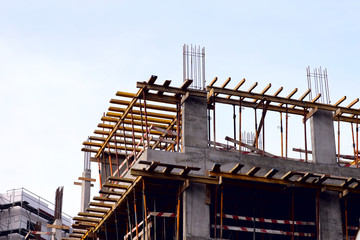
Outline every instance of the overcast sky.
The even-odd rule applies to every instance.
[[[307,88],[305,68],[309,65],[314,68],[321,66],[328,69],[331,100],[335,102],[344,95],[348,96],[347,104],[359,96],[357,88],[360,76],[360,1],[264,1],[119,1],[97,1],[91,0],[63,1],[12,1],[0,0],[0,110],[1,114],[0,137],[1,168],[0,177],[0,192],[15,188],[23,187],[53,202],[57,186],[64,186],[64,211],[72,215],[76,214],[80,207],[80,187],[73,185],[83,170],[82,142],[93,132],[117,90],[136,92],[136,81],[145,81],[153,74],[158,75],[159,82],[171,78],[174,86],[180,86],[182,79],[182,47],[183,43],[200,45],[206,47],[206,78],[209,83],[216,75],[221,83],[228,77],[232,77],[234,85],[243,78],[248,79],[244,90],[258,80],[260,90],[269,83],[273,83],[274,89],[284,86],[286,95],[296,86],[302,94]]]

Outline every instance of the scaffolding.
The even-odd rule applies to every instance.
[[[210,209],[210,237],[224,239],[250,238],[260,234],[264,240],[276,235],[280,239],[295,239],[295,237],[319,239],[319,199],[323,192],[330,191],[339,195],[344,222],[343,228],[347,239],[358,227],[358,202],[360,191],[359,178],[307,171],[288,170],[265,167],[237,164],[230,170],[222,170],[222,164],[215,164],[210,168],[205,169],[205,174],[199,172],[201,168],[187,164],[169,164],[144,158],[144,153],[150,150],[173,153],[168,157],[183,153],[183,140],[184,103],[191,98],[205,98],[208,112],[208,147],[216,151],[222,151],[227,157],[242,159],[246,156],[254,156],[280,163],[286,159],[296,162],[310,162],[308,156],[311,152],[308,146],[307,134],[308,120],[319,110],[333,112],[333,121],[337,123],[340,130],[340,124],[358,124],[359,109],[351,108],[356,104],[358,99],[346,106],[340,106],[345,97],[333,104],[319,102],[320,94],[308,101],[304,100],[311,92],[310,88],[295,100],[294,96],[298,89],[292,91],[284,97],[280,96],[283,86],[270,95],[271,83],[261,91],[255,93],[256,82],[247,90],[240,89],[245,82],[244,78],[233,88],[228,88],[231,78],[227,79],[219,88],[215,86],[217,77],[207,86],[206,90],[190,88],[192,81],[188,79],[179,87],[171,87],[171,81],[167,80],[162,84],[156,84],[157,76],[153,76],[146,82],[137,82],[138,92],[134,94],[117,91],[116,95],[120,99],[111,99],[109,111],[102,117],[94,136],[90,136],[88,141],[82,142],[86,146],[81,150],[95,154],[89,160],[98,163],[100,184],[100,195],[95,197],[87,209],[74,218],[72,239],[158,239],[183,238],[184,225],[183,221],[187,211],[184,207],[184,195],[191,186],[204,186],[206,195],[205,201]],[[288,155],[289,147],[288,140],[290,115],[300,116],[301,124],[304,129],[304,149],[294,148],[294,151],[305,153],[305,159],[291,159]],[[272,154],[265,144],[265,124],[268,111],[278,113],[280,117],[280,129],[281,155]],[[234,136],[225,136],[226,143],[218,140],[216,112],[219,104],[233,106]],[[243,109],[254,109],[254,138],[250,143],[245,141],[243,123],[247,118]],[[356,143],[353,157],[340,153],[340,142],[338,139],[337,158],[339,166],[358,167],[358,148]],[[274,208],[268,201],[273,197],[277,197],[280,210],[276,213]],[[237,200],[250,207],[243,209],[236,205]],[[357,134],[353,141],[358,143]]]
[[[44,199],[30,191],[24,188],[20,188],[7,191],[5,194],[0,194],[0,239],[18,239],[18,236],[26,236],[30,231],[49,232],[50,228],[47,226],[55,221],[54,214],[54,204]],[[65,225],[69,227],[72,223],[72,217],[64,213],[62,213]],[[44,235],[42,239],[50,239],[50,236],[46,236]],[[35,234],[31,233],[30,237],[34,238]],[[37,239],[41,239],[38,236]]]

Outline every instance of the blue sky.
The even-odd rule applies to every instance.
[[[64,184],[64,210],[71,214],[77,213],[80,205],[80,188],[72,184],[82,172],[83,154],[80,150],[86,137],[92,134],[103,112],[107,110],[109,99],[114,97],[116,90],[135,92],[136,81],[145,81],[153,74],[158,75],[160,81],[172,79],[174,85],[180,85],[182,77],[182,47],[183,43],[200,45],[206,47],[206,78],[208,82],[217,76],[222,83],[228,76],[233,78],[232,87],[243,78],[247,79],[244,90],[258,80],[260,90],[270,82],[273,86],[273,91],[281,86],[285,88],[283,97],[296,87],[300,88],[298,98],[307,88],[305,68],[309,65],[314,68],[321,66],[328,69],[331,100],[335,102],[344,95],[348,96],[347,104],[359,96],[356,87],[359,81],[360,29],[360,3],[356,1],[155,1],[65,1],[0,1],[0,92],[1,130],[0,147],[1,156],[0,193],[13,188],[24,187],[50,200],[54,199],[55,188]]]

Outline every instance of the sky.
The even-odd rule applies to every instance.
[[[219,77],[219,85],[232,76],[231,88],[243,78],[247,79],[244,90],[257,81],[261,89],[271,82],[274,90],[284,86],[284,97],[295,88],[299,88],[298,97],[307,90],[306,66],[327,68],[332,103],[344,96],[348,97],[344,105],[359,97],[357,87],[360,77],[360,24],[360,1],[334,1],[330,0],[306,1],[229,1],[225,0],[171,1],[106,1],[86,0],[71,1],[67,0],[57,1],[24,0],[10,1],[0,0],[0,146],[0,192],[23,187],[54,203],[56,187],[64,186],[64,199],[63,210],[70,215],[76,215],[80,208],[80,187],[72,184],[82,174],[83,162],[82,142],[93,132],[117,91],[137,92],[136,81],[146,81],[152,75],[157,75],[160,82],[171,78],[173,86],[180,86],[182,81],[182,44],[192,44],[206,47],[206,81],[210,82],[215,77]],[[93,178],[97,171],[93,167]]]

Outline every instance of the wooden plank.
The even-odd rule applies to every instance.
[[[212,87],[216,82],[218,79],[219,78],[215,77],[208,86],[208,87]]]
[[[152,111],[147,111],[147,116],[161,118],[169,119],[173,119],[177,116],[175,115],[166,114],[151,112]],[[123,113],[127,110],[124,108],[112,107],[112,106],[108,108],[108,111]],[[140,110],[137,110],[133,109],[133,116],[134,114],[138,115],[142,115],[141,114]],[[125,119],[125,117],[123,117],[127,115],[128,114],[121,114],[122,118]]]
[[[321,96],[321,94],[318,94],[315,98],[310,101],[313,103],[315,103]]]
[[[331,177],[330,176],[329,174],[324,174],[314,183],[319,184],[323,184],[323,182],[324,182]]]
[[[78,182],[74,182],[74,185],[77,185],[82,186],[82,183]]]
[[[283,88],[284,87],[281,87],[271,96],[276,97],[282,92]]]
[[[89,205],[91,206],[100,207],[107,208],[111,208],[115,205],[112,204],[108,204],[95,202],[90,202]]]
[[[174,166],[170,166],[166,167],[163,171],[163,173],[168,174],[172,173],[171,172],[174,168]]]
[[[186,176],[174,173],[169,174],[165,174],[162,172],[149,172],[145,170],[132,168],[131,171],[130,169],[132,175],[137,176],[149,177],[152,178],[161,179],[173,181],[184,181],[188,180],[191,182],[209,184],[216,184],[216,186],[219,182],[219,179],[201,176],[186,175]]]
[[[216,172],[220,172],[221,170],[221,164],[216,163],[214,164],[213,165],[213,166],[211,170],[211,171]]]
[[[126,189],[130,186],[128,185],[113,184],[111,183],[106,183],[102,185],[105,187],[120,189]]]
[[[246,173],[246,175],[253,176],[262,168],[256,166],[252,168]]]
[[[185,167],[185,169],[183,169],[180,173],[181,176],[185,176],[188,175],[191,170],[193,170],[193,168],[191,167]]]
[[[87,212],[79,212],[78,215],[80,216],[84,216],[98,218],[103,218],[104,214],[89,213]]]
[[[346,187],[347,187],[353,183],[358,183],[358,180],[354,178],[350,177],[352,178],[347,179],[342,185],[341,183],[341,186]]]
[[[290,99],[298,90],[298,88],[296,88],[291,92],[290,93],[286,98],[286,99]],[[285,103],[280,103],[279,105],[280,107]]]
[[[120,199],[117,198],[115,198],[103,197],[95,196],[93,199],[93,200],[100,201],[115,202],[116,202]]]
[[[349,104],[346,108],[350,108],[354,106],[358,101],[359,103],[359,98],[356,99]]]
[[[304,182],[305,182],[310,178],[314,176],[313,173],[307,172],[308,173],[304,173],[306,174],[304,175],[297,180],[297,181]]]
[[[104,190],[100,190],[99,193],[111,195],[122,196],[123,194],[123,192],[110,191]]]
[[[193,82],[194,81],[190,79],[186,79],[183,83],[180,88],[184,90],[186,90]]]
[[[62,229],[68,230],[69,228],[70,230],[69,226],[61,225],[57,225],[47,224],[48,229],[49,228]]]
[[[164,84],[163,82],[163,87],[167,88],[168,87],[170,86],[171,82],[171,80],[165,80]],[[164,91],[159,90],[157,93],[159,95],[163,95]]]
[[[93,218],[81,217],[73,217],[73,220],[77,221],[90,222],[98,223],[98,222],[102,220]]]
[[[109,175],[108,180],[112,181],[125,182],[130,183],[134,182],[135,179],[121,177],[115,176],[110,176]]]
[[[242,167],[243,169],[244,165],[239,163],[238,164],[228,172],[232,173],[230,174],[237,174],[241,169]]]
[[[158,77],[159,76],[153,75],[152,74],[149,80],[148,79],[148,84],[154,84]]]
[[[255,89],[258,84],[258,82],[255,82],[248,90],[248,91],[246,92],[251,93],[253,89]]]
[[[152,109],[164,111],[175,112],[177,111],[176,108],[152,104],[147,103],[146,106],[147,109]],[[110,103],[115,104],[124,105],[126,106],[130,104],[130,101],[123,100],[117,99],[112,99],[111,98]],[[138,102],[137,102],[133,105],[136,107],[140,107],[140,103]],[[144,107],[144,103],[142,101],[141,106]]]
[[[272,178],[275,174],[279,172],[279,170],[274,168],[273,168],[265,174],[264,177],[268,178]]]
[[[294,171],[290,171],[288,172],[280,178],[283,180],[289,180],[293,175],[294,177],[295,173]]]
[[[335,106],[339,106],[345,99],[346,101],[346,96],[345,96],[341,98],[333,105]]]
[[[96,179],[92,178],[90,178],[78,177],[78,181],[79,180],[87,181],[96,182]]]
[[[233,90],[235,90],[235,91],[239,89],[245,82],[245,78],[243,78],[235,87]],[[231,95],[229,95],[225,98],[230,99]]]

